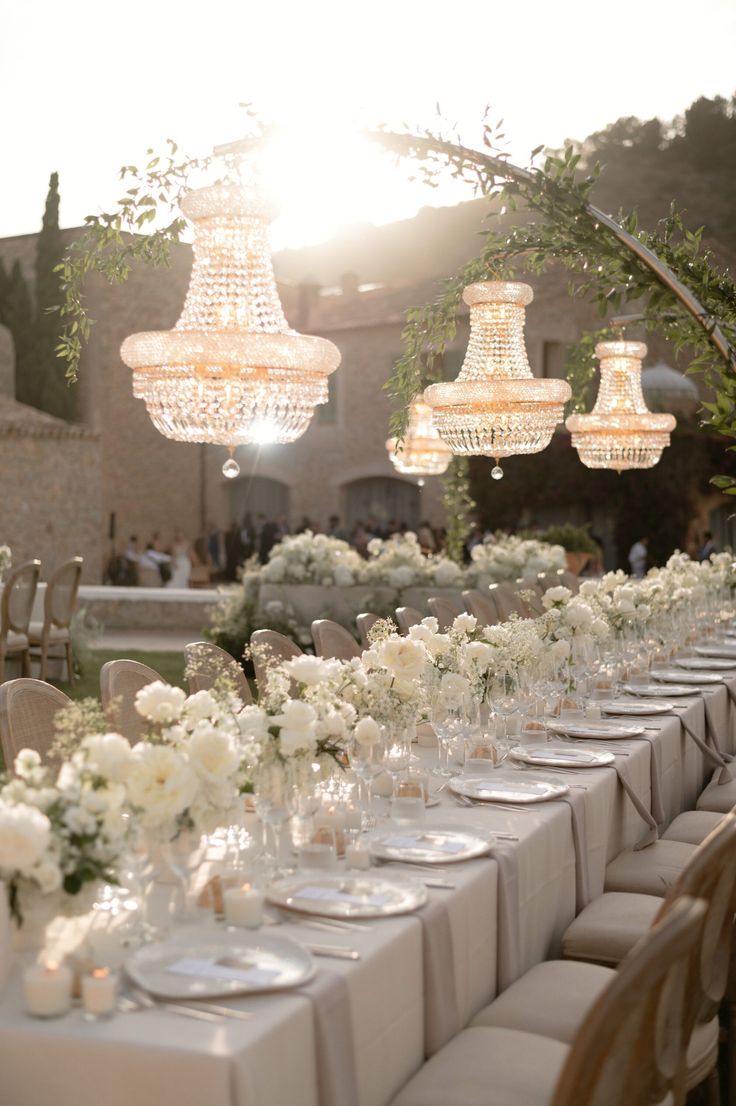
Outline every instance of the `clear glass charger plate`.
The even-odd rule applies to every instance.
[[[154,996],[165,999],[206,999],[289,989],[301,985],[315,974],[315,965],[311,954],[297,943],[286,937],[259,934],[250,937],[240,934],[231,941],[226,933],[216,942],[204,940],[190,943],[167,941],[144,946],[135,952],[124,965],[126,973],[132,981]]]
[[[721,657],[714,657],[700,657],[684,658],[676,661],[677,667],[687,670],[699,671],[702,670],[723,671],[736,668],[736,657],[729,660]]]
[[[683,685],[679,686],[675,684],[670,686],[664,687],[655,683],[643,685],[629,684],[622,685],[622,690],[629,694],[646,698],[669,697],[679,697],[692,696],[693,693],[691,687]]]
[[[623,723],[613,720],[601,720],[582,719],[566,721],[548,721],[548,728],[551,732],[574,738],[611,740],[633,738],[637,737],[644,733],[644,726]]]
[[[660,682],[668,684],[696,685],[723,683],[723,676],[714,672],[702,671],[691,671],[681,668],[676,670],[666,670],[656,671],[652,673],[654,679]],[[667,693],[672,695],[672,691],[668,689]]]
[[[537,803],[557,799],[570,792],[567,784],[540,780],[499,778],[494,775],[453,777],[449,782],[449,788],[457,794],[479,801],[520,804]]]
[[[618,700],[602,701],[597,704],[603,714],[641,716],[649,716],[670,713],[674,708],[674,704],[665,700],[648,703],[642,699],[637,701],[625,700]]]
[[[349,875],[313,872],[287,877],[271,884],[267,893],[268,900],[279,907],[299,913],[339,918],[368,918],[410,913],[428,901],[425,885],[409,877],[391,878],[372,873]]]
[[[579,768],[583,769],[604,766],[614,762],[614,754],[604,750],[587,750],[571,748],[562,749],[546,744],[519,747],[512,749],[509,755],[514,760],[521,763],[532,765],[561,767],[574,769]]]
[[[398,827],[375,837],[371,843],[371,852],[378,858],[384,860],[400,860],[405,862],[446,864],[475,858],[487,854],[494,842],[494,834],[481,830],[449,825],[445,826]]]

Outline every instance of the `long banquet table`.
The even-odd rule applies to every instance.
[[[18,1106],[200,1106],[385,1106],[428,1056],[464,1026],[497,993],[535,963],[558,954],[561,935],[583,903],[602,893],[606,864],[623,849],[643,840],[650,827],[636,810],[611,767],[547,773],[535,768],[531,775],[572,784],[568,800],[537,804],[522,812],[496,806],[463,808],[444,790],[439,807],[427,811],[427,823],[474,825],[516,836],[517,840],[498,840],[489,857],[445,867],[452,889],[428,889],[428,904],[415,914],[370,921],[357,930],[321,934],[294,920],[271,930],[305,942],[337,944],[360,951],[361,960],[318,959],[316,978],[297,991],[232,1000],[228,1004],[254,1015],[249,1021],[197,1022],[157,1009],[119,1015],[106,1022],[86,1022],[78,1009],[56,1021],[37,1021],[23,1014],[20,978],[12,975],[0,1002],[0,1102]],[[722,751],[736,752],[736,731],[728,688],[721,683],[679,701],[675,714],[642,719],[647,731],[639,738],[616,742],[616,761],[644,807],[655,810],[661,829],[683,810],[691,809],[713,769],[677,717],[705,742],[714,733]],[[226,938],[223,924],[206,920],[197,931]],[[437,753],[420,747],[419,756],[430,767]],[[391,866],[397,874],[427,875],[407,867]],[[497,771],[507,775],[517,770],[506,765]],[[736,675],[728,681],[736,694]]]

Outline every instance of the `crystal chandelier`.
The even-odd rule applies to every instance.
[[[556,425],[562,420],[564,404],[572,392],[566,381],[534,378],[529,365],[523,338],[525,307],[533,298],[532,289],[524,283],[493,281],[472,284],[464,289],[463,298],[470,308],[470,336],[466,356],[456,382],[431,384],[424,392],[424,400],[433,410],[434,423],[453,453],[463,455],[487,455],[497,459],[492,474],[495,480],[504,476],[498,459],[512,455],[538,453],[549,444]]]
[[[182,313],[173,330],[133,334],[122,343],[121,358],[134,371],[133,394],[142,399],[155,426],[165,436],[179,441],[221,444],[229,447],[231,456],[222,468],[225,475],[234,478],[240,470],[232,455],[236,445],[267,442],[289,443],[304,433],[317,405],[328,401],[327,376],[337,368],[341,357],[335,345],[323,338],[301,335],[288,327],[278,295],[268,244],[269,210],[253,191],[235,183],[221,183],[189,192],[181,202],[182,213],[194,224],[193,269]]]
[[[398,439],[394,438],[387,439],[386,445],[390,458],[396,469],[400,474],[421,477],[425,476],[440,475],[445,472],[453,455],[450,449],[441,438],[433,422],[432,409],[418,397],[412,402],[406,431],[400,451],[397,452]]]
[[[581,460],[587,467],[613,469],[617,471],[651,468],[659,461],[662,452],[670,443],[670,433],[677,423],[672,414],[654,414],[649,411],[643,395],[641,383],[641,362],[647,351],[646,345],[641,342],[620,340],[600,342],[595,349],[595,355],[600,361],[600,384],[595,406],[589,414],[572,415],[565,422]]]

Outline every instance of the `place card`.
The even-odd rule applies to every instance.
[[[295,899],[303,899],[332,902],[342,902],[352,904],[381,907],[392,901],[391,894],[356,895],[326,887],[309,886],[300,888],[294,896]]]
[[[443,841],[431,840],[424,840],[420,837],[391,836],[382,838],[381,845],[396,848],[420,849],[432,852],[440,852],[452,855],[465,851],[466,843],[450,840]]]
[[[259,986],[268,984],[281,975],[278,970],[253,967],[236,968],[232,966],[232,961],[225,963],[221,960],[190,958],[185,957],[168,965],[166,971],[172,974],[230,980],[251,984]]]

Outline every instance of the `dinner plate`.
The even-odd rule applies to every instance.
[[[494,774],[490,775],[453,777],[449,782],[449,788],[458,794],[477,801],[520,804],[537,803],[557,799],[569,792],[569,787],[563,783],[517,778],[500,778]],[[518,778],[522,773],[517,773]]]
[[[312,872],[295,875],[276,881],[270,885],[267,894],[269,901],[285,909],[307,914],[339,918],[367,918],[409,913],[423,905],[427,899],[427,891],[423,884],[410,878],[393,879],[378,874],[348,875]]]
[[[692,696],[693,692],[691,687],[682,685],[672,685],[664,687],[655,683],[644,685],[626,684],[622,685],[622,690],[628,694],[639,696],[646,698],[667,697],[677,697]]]
[[[700,656],[704,657],[727,658],[736,658],[736,642],[729,644],[715,644],[696,647],[695,652]]]
[[[549,744],[521,746],[512,749],[509,755],[514,760],[524,764],[544,766],[551,766],[575,769],[580,768],[590,768],[604,766],[614,762],[614,753],[602,750],[587,750],[572,748],[561,749]]]
[[[674,708],[674,704],[665,700],[657,700],[653,702],[648,702],[644,699],[636,700],[619,700],[602,701],[597,704],[604,715],[616,715],[649,716],[670,713]]]
[[[145,945],[132,954],[125,964],[125,971],[133,982],[157,997],[168,999],[204,999],[288,989],[301,985],[315,974],[315,966],[311,954],[297,943],[286,937],[256,934],[251,937],[239,935],[231,941],[225,932],[217,942],[207,941],[188,943],[174,940]]]
[[[409,863],[432,863],[443,864],[466,860],[485,855],[493,844],[493,833],[453,826],[419,827],[397,827],[374,838],[371,844],[371,852],[378,858],[386,860],[400,860]]]
[[[687,657],[675,661],[677,667],[694,671],[706,670],[715,671],[727,670],[736,668],[736,657],[731,659],[711,657]]]
[[[653,678],[659,682],[687,685],[718,684],[723,682],[723,676],[713,672],[701,671],[696,672],[683,669],[675,670],[656,670],[652,672]],[[671,693],[669,688],[667,694]]]
[[[552,732],[574,738],[612,740],[634,738],[644,733],[644,727],[640,725],[629,724],[609,719],[603,719],[599,721],[588,719],[582,719],[578,721],[548,721],[548,729]]]

